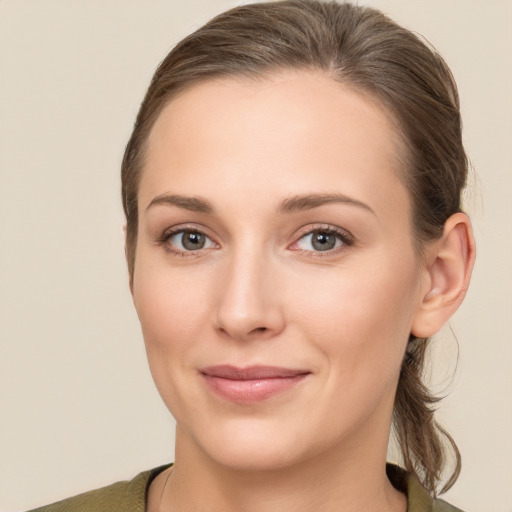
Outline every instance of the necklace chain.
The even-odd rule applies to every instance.
[[[172,468],[169,468],[169,473],[166,478],[163,489],[162,490],[158,508],[159,512],[161,509],[161,507],[163,499],[167,484],[171,475],[172,475]]]

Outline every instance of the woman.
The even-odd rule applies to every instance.
[[[126,217],[126,250],[133,300],[142,326],[150,367],[158,390],[177,423],[175,464],[138,475],[135,480],[77,496],[41,510],[331,510],[442,511],[457,510],[434,496],[454,484],[461,466],[455,442],[434,422],[432,407],[435,402],[420,380],[428,338],[440,330],[461,303],[468,286],[475,255],[471,226],[459,203],[467,172],[455,82],[442,59],[411,33],[374,10],[340,3],[299,1],[246,5],[222,14],[178,44],[157,69],[141,107],[122,164],[123,201]],[[402,453],[405,470],[385,463],[392,422]],[[446,457],[442,440],[448,442],[457,462],[442,485]]]

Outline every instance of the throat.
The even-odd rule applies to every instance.
[[[230,477],[222,472],[211,479],[197,478],[187,478],[188,470],[180,471],[180,467],[174,466],[160,473],[149,486],[147,497],[147,512],[211,512],[315,512],[319,510],[326,512],[366,512],[370,510],[377,512],[407,512],[407,498],[405,494],[394,488],[386,477],[381,486],[371,485],[359,485],[348,475],[338,475],[329,486],[325,474],[312,472],[305,467],[302,475],[293,475],[288,472],[238,472]]]

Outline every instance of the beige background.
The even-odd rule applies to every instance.
[[[0,0],[0,327],[0,511],[18,511],[118,480],[173,459],[172,421],[154,389],[146,364],[138,323],[130,301],[123,257],[122,215],[119,197],[119,164],[140,100],[156,65],[176,41],[216,13],[239,2],[231,0]],[[448,328],[438,339],[434,372],[438,388],[451,391],[439,413],[459,444],[465,461],[460,481],[446,497],[469,512],[512,512],[512,148],[512,2],[508,0],[376,0],[368,2],[388,13],[398,21],[426,36],[449,61],[460,88],[468,152],[478,173],[466,206],[473,217],[479,252],[473,283],[465,304],[451,324],[461,345],[458,371],[450,385],[457,344]]]

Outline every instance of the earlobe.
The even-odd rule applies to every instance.
[[[468,288],[475,258],[475,243],[470,220],[466,214],[456,213],[449,218],[445,223],[442,237],[434,242],[427,250],[427,269],[429,280],[429,288],[424,296],[414,319],[411,331],[413,335],[419,338],[429,337],[438,332],[455,312],[462,302]]]

